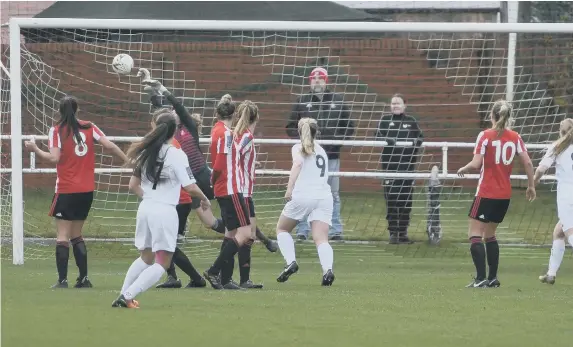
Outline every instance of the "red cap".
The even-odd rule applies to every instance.
[[[315,78],[320,79],[322,79],[326,82],[328,82],[328,74],[327,70],[321,67],[317,67],[313,69],[309,77],[309,84],[311,80]]]

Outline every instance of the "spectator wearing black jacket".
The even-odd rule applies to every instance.
[[[391,115],[385,115],[381,117],[376,136],[377,140],[388,141],[388,146],[383,147],[381,158],[381,167],[384,172],[401,173],[415,172],[415,167],[423,140],[423,134],[415,118],[405,114],[406,106],[404,97],[396,93],[391,100]],[[414,179],[384,179],[384,194],[386,202],[388,227],[390,235],[390,243],[394,244],[403,243],[411,243],[408,234],[412,204]],[[396,146],[396,141],[404,141],[413,142],[413,146]]]
[[[298,120],[308,117],[316,119],[320,134],[318,139],[329,140],[343,140],[353,135],[354,131],[354,125],[350,118],[350,110],[344,103],[343,96],[330,91],[327,87],[328,79],[328,71],[320,66],[313,69],[309,77],[310,91],[300,96],[293,107],[286,129],[288,136],[292,138],[298,138]],[[340,210],[341,205],[339,191],[340,184],[338,176],[330,176],[328,181],[330,185],[334,203],[333,208],[332,225],[328,236],[334,240],[342,240],[343,228],[341,221]],[[341,145],[323,145],[328,157],[328,172],[340,172],[340,157]],[[308,239],[309,227],[307,221],[301,221],[297,228],[297,235],[299,239]]]

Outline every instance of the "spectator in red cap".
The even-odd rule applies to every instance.
[[[330,140],[345,140],[354,134],[354,124],[350,119],[350,109],[344,104],[343,95],[335,93],[328,89],[328,70],[322,67],[315,67],[309,75],[310,89],[308,93],[303,94],[298,97],[293,107],[286,129],[288,136],[292,138],[298,138],[298,121],[302,118],[309,117],[317,120],[320,135],[317,139]],[[340,215],[341,205],[339,193],[339,176],[330,176],[328,181],[333,197],[333,211],[332,224],[329,235],[332,240],[341,240],[343,235],[343,228]],[[323,145],[328,157],[328,172],[340,172],[340,155],[341,145]],[[301,221],[297,228],[297,235],[299,240],[307,240],[309,232],[309,227],[307,221]]]

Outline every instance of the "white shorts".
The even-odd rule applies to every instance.
[[[179,220],[175,206],[143,200],[140,204],[137,213],[136,220],[135,247],[139,250],[143,250],[150,247],[153,252],[162,251],[174,252],[176,247]]]
[[[570,192],[565,192],[560,195],[558,190],[557,199],[557,205],[559,221],[563,226],[563,231],[565,231],[573,228],[573,199],[570,195]]]
[[[283,209],[282,214],[286,217],[299,221],[302,221],[308,218],[309,225],[313,221],[320,221],[326,223],[330,226],[332,225],[333,205],[333,199],[331,194],[328,197],[320,199],[297,197],[288,202]]]

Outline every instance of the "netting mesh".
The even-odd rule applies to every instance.
[[[235,100],[249,99],[257,103],[263,116],[255,134],[258,139],[286,139],[285,126],[297,97],[308,92],[308,75],[317,65],[326,68],[329,76],[329,88],[342,96],[355,125],[355,134],[350,140],[374,140],[382,114],[390,114],[390,98],[395,93],[405,94],[409,113],[416,117],[427,145],[419,151],[414,173],[429,176],[432,168],[447,169],[450,176],[440,178],[439,201],[431,200],[430,182],[424,178],[415,180],[411,197],[413,205],[408,231],[413,238],[425,239],[430,217],[428,207],[439,205],[442,230],[445,240],[458,241],[465,238],[468,209],[474,194],[476,181],[455,179],[452,174],[472,157],[470,148],[450,148],[445,154],[439,142],[461,142],[470,144],[484,127],[493,101],[505,95],[507,68],[507,35],[459,34],[351,34],[292,32],[139,32],[127,30],[38,30],[25,30],[25,42],[22,47],[23,133],[27,135],[46,135],[57,116],[57,101],[65,94],[75,95],[80,101],[81,117],[94,122],[109,136],[140,136],[149,130],[149,97],[143,90],[135,70],[130,76],[118,76],[109,65],[116,54],[125,53],[133,57],[136,67],[145,67],[191,110],[204,116],[203,138],[207,138],[214,119],[214,108],[221,95],[229,92]],[[518,35],[518,63],[514,88],[515,127],[528,143],[546,143],[555,138],[560,120],[564,118],[570,105],[570,79],[563,65],[570,53],[571,35]],[[86,237],[113,242],[123,250],[132,236],[137,200],[127,192],[128,173],[97,173],[95,203],[85,229]],[[341,213],[345,240],[385,240],[388,235],[383,185],[385,177],[374,178],[342,177],[340,181]],[[258,176],[254,195],[259,221],[264,232],[272,235],[281,209],[287,176],[265,174],[265,170],[288,170],[290,166],[290,146],[262,143],[258,151],[263,168]],[[501,232],[501,239],[508,242],[541,244],[548,242],[555,218],[553,195],[547,191],[541,203],[530,205],[515,201]],[[53,237],[53,229],[47,213],[55,179],[53,171],[47,173],[25,173],[25,236],[40,243]],[[381,170],[380,148],[349,143],[343,147],[340,172],[386,173]],[[216,234],[203,228],[193,216],[188,227],[193,240],[217,238]],[[122,164],[97,147],[96,168],[116,169]],[[217,249],[209,243],[192,246],[193,253],[212,255]],[[3,168],[8,159],[9,143],[3,140]],[[2,123],[4,136],[9,117],[3,106]],[[9,176],[3,175],[3,193],[9,186]],[[10,199],[3,199],[2,221]],[[35,168],[54,169],[45,163],[38,162]],[[29,154],[24,155],[24,168],[30,168]],[[533,159],[540,159],[541,151],[533,149]],[[7,47],[2,47],[2,60],[7,61]],[[32,256],[44,256],[41,247]],[[8,104],[3,87],[3,105]],[[522,186],[523,181],[515,180],[515,187]],[[523,199],[518,188],[516,201]],[[448,167],[444,168],[444,154]]]

